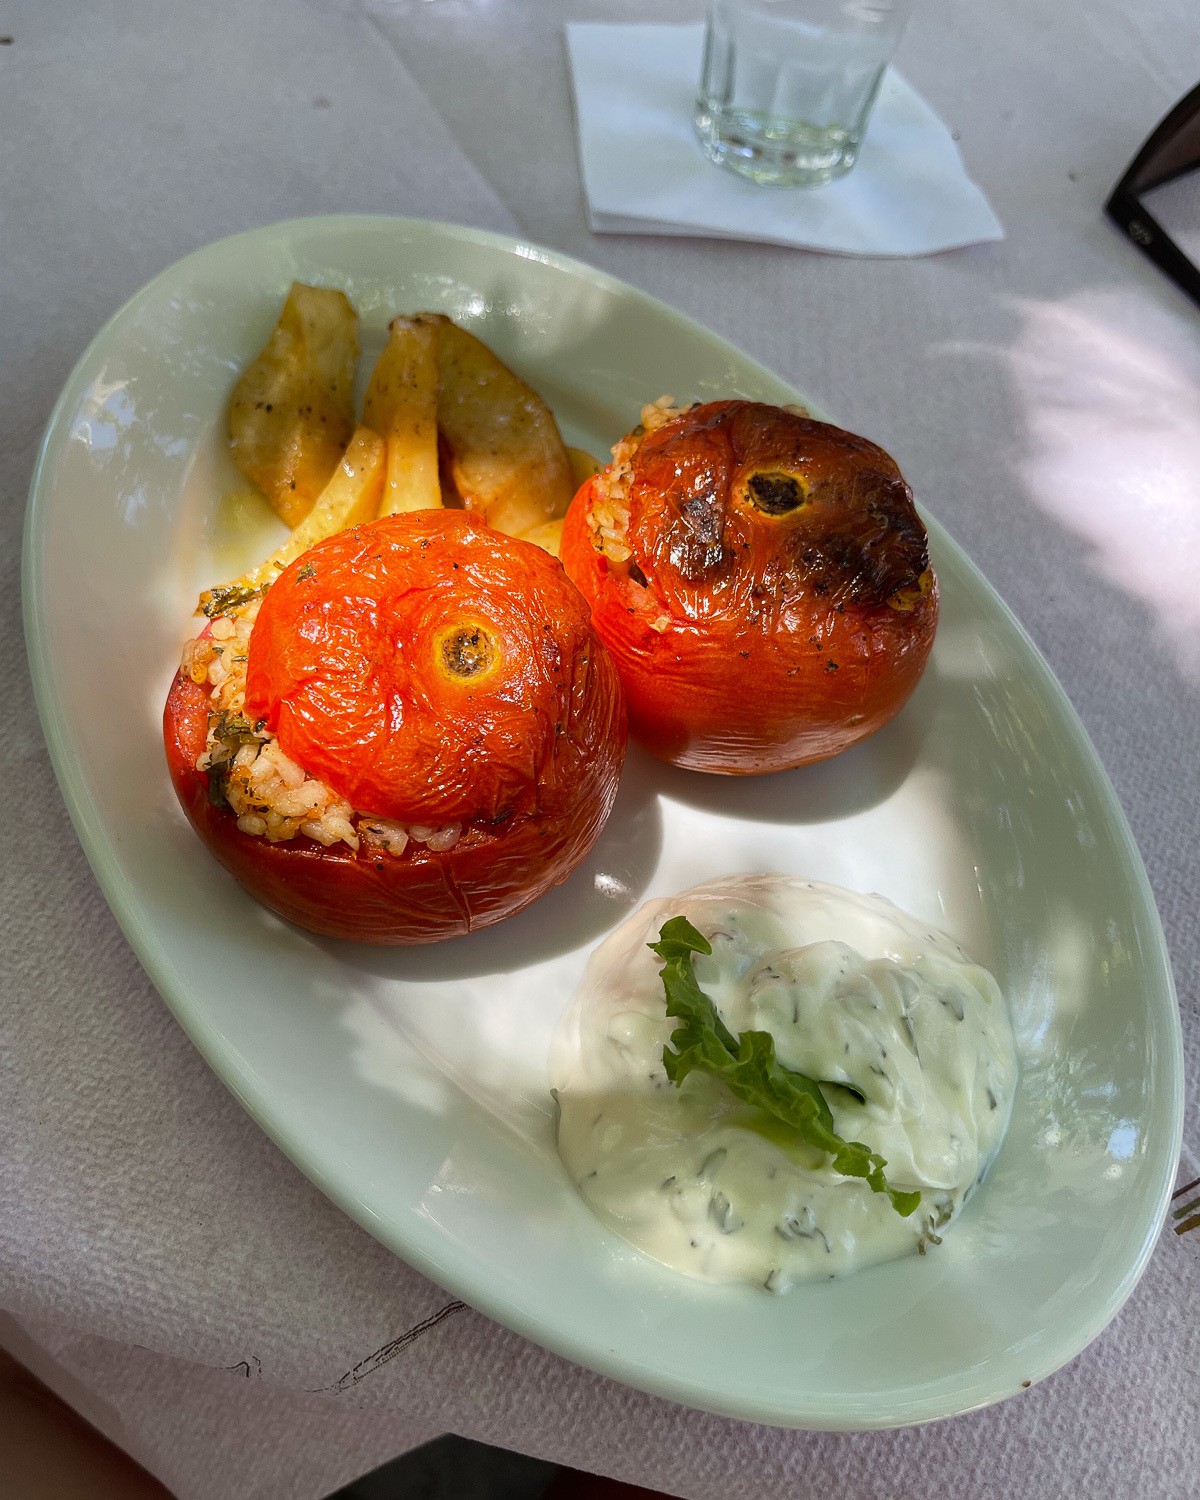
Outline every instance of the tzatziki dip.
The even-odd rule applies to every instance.
[[[996,1153],[1008,1123],[1018,1073],[1011,1022],[996,980],[947,937],[885,900],[782,874],[725,878],[641,907],[596,950],[552,1044],[551,1080],[557,1101],[559,1154],[583,1197],[602,1221],[654,1258],[700,1280],[749,1282],[780,1292],[799,1279],[845,1275],[861,1267],[936,1245]],[[680,1022],[666,1014],[663,958],[650,950],[665,923],[684,916],[712,951],[689,954],[682,972],[715,1005],[719,1030],[734,1044],[747,1032],[770,1033],[777,1067],[818,1086],[824,1119],[844,1142],[859,1142],[885,1164],[887,1189],[833,1169],[834,1155],[813,1145],[785,1120],[736,1096],[721,1074],[696,1065],[673,1084],[663,1058]]]

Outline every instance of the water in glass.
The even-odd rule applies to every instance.
[[[910,7],[906,0],[715,0],[710,13],[695,122],[701,144],[709,158],[758,182],[790,186],[815,186],[846,173],[853,166],[888,61],[899,39]]]

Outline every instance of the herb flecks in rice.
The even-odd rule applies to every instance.
[[[672,396],[666,395],[642,408],[640,425],[612,448],[612,464],[595,476],[592,504],[588,518],[596,547],[615,563],[626,563],[632,555],[626,539],[629,519],[629,486],[635,457],[646,436],[688,410],[690,406],[678,406]]]
[[[209,723],[205,749],[195,767],[208,776],[210,801],[230,809],[243,833],[279,844],[304,835],[328,848],[339,843],[379,856],[401,857],[410,844],[421,844],[438,853],[453,848],[463,833],[458,822],[437,827],[409,826],[357,812],[352,805],[286,755],[263,721],[251,721],[245,713],[246,676],[251,632],[261,604],[261,590],[234,602],[227,593],[206,634],[188,641],[182,651],[181,674],[209,692]]]

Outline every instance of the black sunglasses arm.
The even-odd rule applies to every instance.
[[[1200,306],[1200,273],[1140,201],[1140,195],[1200,166],[1200,160],[1180,162],[1171,149],[1172,145],[1200,116],[1200,88],[1199,84],[1173,107],[1147,139],[1105,203],[1105,212],[1112,222],[1196,303]],[[1165,158],[1172,165],[1165,171],[1155,168],[1156,158]]]
[[[1127,174],[1113,191],[1105,205],[1105,212],[1113,223],[1195,302],[1200,306],[1200,272],[1167,234],[1163,228],[1126,186],[1131,174]]]

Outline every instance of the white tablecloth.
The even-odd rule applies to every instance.
[[[968,166],[1005,224],[1006,242],[911,261],[867,262],[716,241],[592,236],[585,224],[561,31],[563,19],[694,19],[702,7],[663,0],[290,0],[8,1],[0,22],[0,235],[0,476],[4,480],[0,660],[7,714],[0,755],[11,808],[0,905],[0,1339],[184,1497],[316,1497],[422,1438],[448,1430],[694,1497],[923,1497],[954,1488],[979,1500],[1126,1494],[1157,1500],[1194,1495],[1200,1467],[1200,1236],[1165,1236],[1129,1305],[1091,1349],[1025,1397],[930,1428],[861,1436],[792,1434],[704,1416],[628,1390],[561,1361],[451,1301],[331,1207],[255,1128],[194,1052],[139,968],[99,894],[62,808],[40,737],[21,650],[17,573],[22,506],[37,443],[57,391],[86,342],[127,295],[180,254],[235,229],[292,215],[360,209],[430,216],[521,232],[627,278],[726,335],[895,453],[920,497],[966,547],[1036,638],[1079,710],[1131,818],[1162,913],[1179,986],[1191,1085],[1182,1180],[1198,1175],[1196,1109],[1200,1065],[1200,588],[1200,314],[1102,222],[1100,202],[1137,144],[1200,69],[1200,21],[1190,0],[1163,0],[1136,13],[1118,0],[1017,0],[972,8],[931,0],[919,9],[897,63],[959,135]]]

